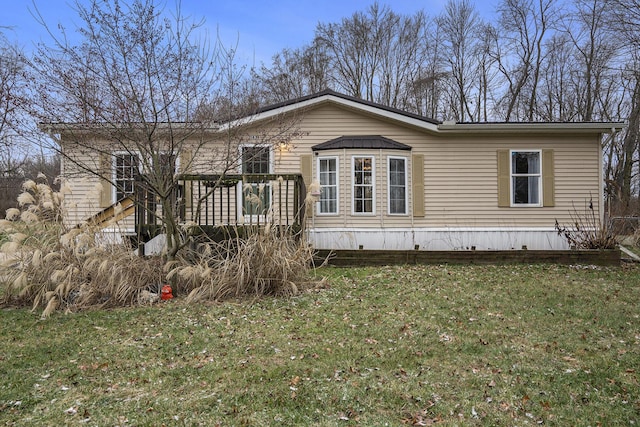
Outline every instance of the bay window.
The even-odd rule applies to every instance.
[[[320,157],[318,160],[318,169],[320,189],[321,190],[318,209],[319,214],[338,214],[338,161],[337,157]]]
[[[374,214],[375,198],[375,187],[374,178],[375,174],[374,167],[374,158],[370,156],[353,156],[352,161],[352,210],[354,214]]]

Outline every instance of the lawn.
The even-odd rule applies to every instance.
[[[604,268],[547,265],[523,266],[405,266],[374,268],[323,268],[316,273],[327,278],[322,286],[294,297],[190,306],[180,298],[150,307],[57,314],[46,320],[26,309],[2,309],[0,321],[0,425],[326,425],[627,425],[640,422],[640,267]]]

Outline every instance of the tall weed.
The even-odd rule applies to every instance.
[[[24,192],[18,197],[19,207],[7,210],[5,220],[0,221],[0,226],[7,240],[1,247],[0,279],[3,289],[1,303],[6,304],[31,304],[34,310],[43,307],[43,317],[47,317],[57,309],[74,310],[96,306],[108,307],[134,304],[140,301],[144,291],[157,288],[162,281],[162,265],[158,259],[144,259],[136,257],[129,246],[122,244],[105,244],[100,228],[84,224],[71,228],[64,225],[64,195],[68,189],[63,185],[60,191],[54,191],[42,177],[42,182],[26,181],[23,186]]]
[[[599,217],[594,208],[592,199],[585,205],[584,212],[579,211],[574,205],[571,214],[571,225],[560,225],[556,219],[555,226],[557,233],[565,239],[571,248],[580,249],[615,249],[618,245],[618,234],[615,229],[605,224],[601,224]]]
[[[207,300],[217,301],[248,296],[281,295],[293,294],[308,283],[314,254],[301,237],[302,233],[296,236],[281,227],[248,227],[241,233],[235,232],[236,237],[217,243],[210,241],[182,250],[176,260],[164,264],[161,257],[137,257],[127,243],[108,241],[98,226],[86,222],[72,228],[65,225],[64,197],[68,189],[64,184],[59,192],[54,191],[44,182],[26,181],[18,199],[20,208],[9,209],[0,224],[4,241],[0,249],[0,304],[31,304],[34,310],[41,309],[44,318],[58,310],[73,311],[93,307],[127,306],[155,302],[162,284],[170,281],[174,286],[174,292],[188,296],[189,303]],[[118,228],[113,219],[109,226]]]
[[[296,294],[302,286],[308,285],[313,258],[313,251],[303,240],[288,233],[279,233],[272,227],[256,228],[242,238],[238,237],[220,242],[208,242],[187,253],[183,253],[180,259],[166,265],[167,279],[175,283],[178,288],[188,292],[187,301],[194,302],[206,300],[219,301],[231,298],[272,295],[276,296]],[[192,259],[190,263],[186,258]]]

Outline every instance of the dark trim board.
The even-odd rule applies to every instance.
[[[318,250],[315,258],[322,261],[328,258],[328,264],[336,266],[365,266],[388,265],[417,264],[513,264],[517,263],[530,264],[542,263],[595,265],[604,266],[621,266],[621,252],[617,249],[609,250],[548,250],[460,251],[446,251],[358,250]]]

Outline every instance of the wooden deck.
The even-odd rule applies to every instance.
[[[173,203],[179,214],[179,223],[192,222],[198,225],[205,234],[221,237],[242,231],[247,228],[262,227],[269,224],[281,230],[297,233],[304,222],[306,188],[301,174],[254,174],[232,175],[200,175],[179,175],[177,188],[172,197]],[[154,194],[137,185],[135,221],[136,233],[142,243],[149,240],[162,232],[162,213]]]

